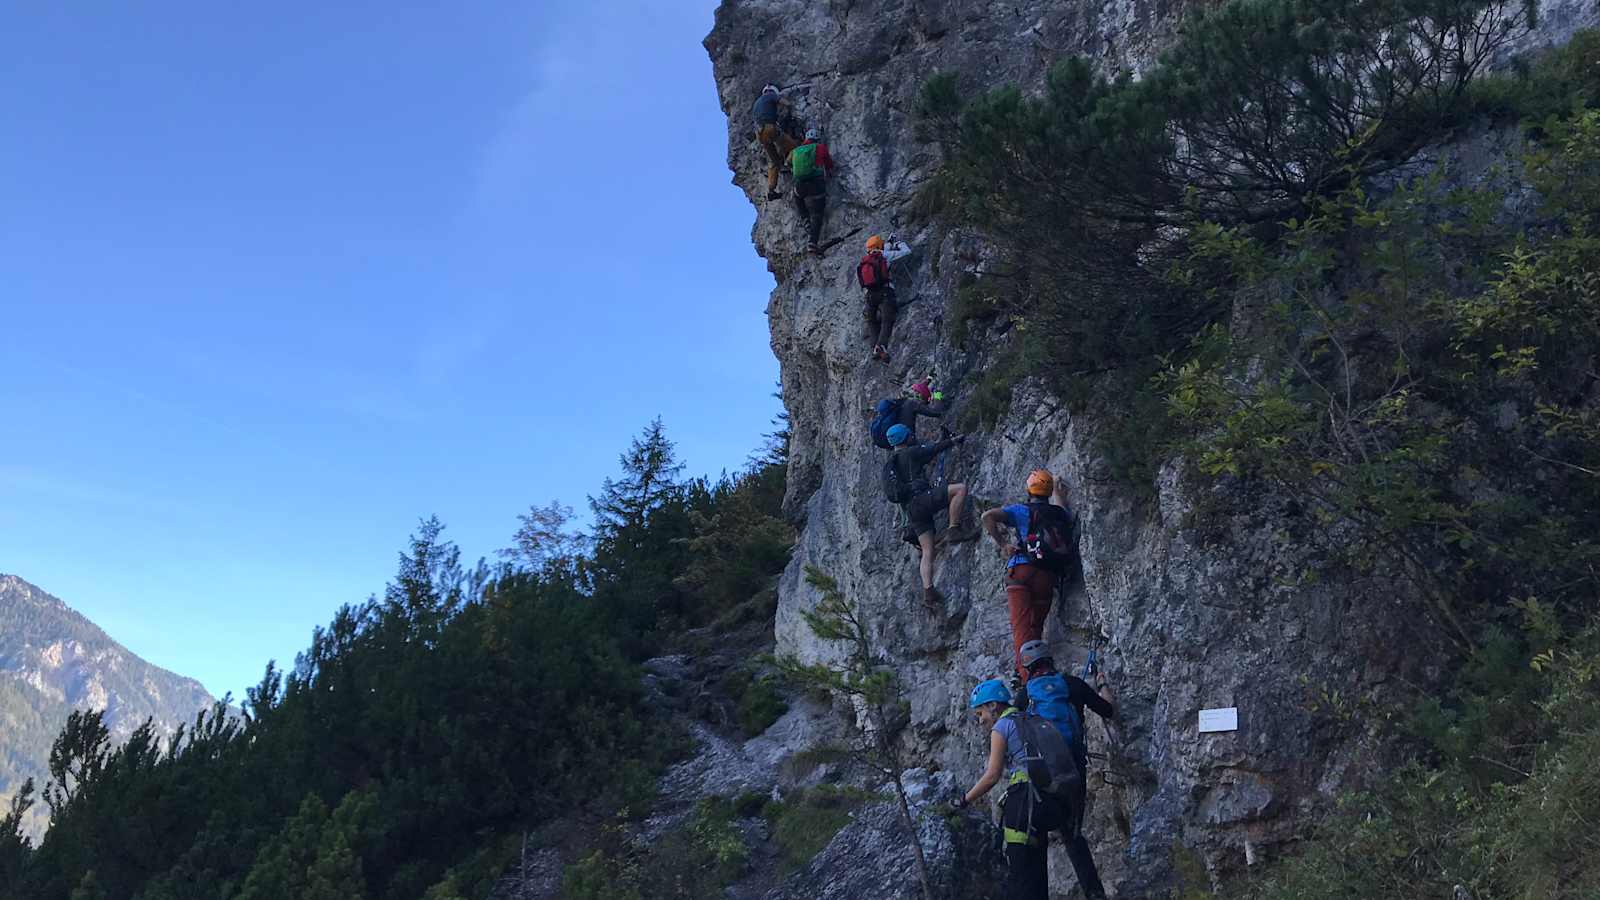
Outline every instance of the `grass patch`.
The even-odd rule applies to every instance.
[[[868,802],[883,799],[877,795],[855,788],[822,785],[807,790],[795,792],[783,800],[769,802],[761,812],[771,825],[773,838],[781,848],[780,871],[786,874],[796,871],[811,861],[849,821],[852,812]]]

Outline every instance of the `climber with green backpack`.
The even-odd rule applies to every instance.
[[[807,223],[809,239],[808,251],[814,255],[820,255],[820,238],[826,203],[826,182],[833,173],[834,165],[826,144],[820,141],[820,131],[814,126],[807,129],[804,141],[790,152],[788,158],[791,177],[795,186],[794,200],[797,212]]]
[[[1092,687],[1083,679],[1057,671],[1049,645],[1041,640],[1032,640],[1022,645],[1020,652],[1021,660],[1029,675],[1025,687],[1027,711],[1050,721],[1066,740],[1081,778],[1074,794],[1066,799],[1066,822],[1061,830],[1069,859],[1087,898],[1103,898],[1105,894],[1091,851],[1081,829],[1087,798],[1087,769],[1088,757],[1083,715],[1086,706],[1106,721],[1116,717],[1116,707],[1102,695],[1107,686],[1103,674],[1099,674],[1096,686]],[[1032,864],[1042,868],[1042,853],[1040,860]],[[1085,674],[1089,674],[1090,666],[1085,665]]]
[[[1033,711],[1021,711],[1012,703],[1012,695],[1001,679],[991,679],[976,685],[969,696],[969,707],[978,723],[989,731],[989,745],[984,772],[972,788],[956,796],[954,804],[959,810],[979,801],[1004,780],[1006,786],[1001,802],[1001,820],[1008,874],[1005,895],[1009,900],[1048,900],[1047,840],[1050,831],[1065,831],[1073,826],[1072,803],[1083,794],[1082,768],[1078,765],[1071,747],[1054,722]],[[1092,900],[1105,897],[1086,884],[1084,888]]]
[[[963,529],[959,527],[968,489],[963,482],[937,486],[931,482],[926,470],[928,465],[948,450],[963,443],[966,436],[957,435],[932,444],[922,444],[911,441],[911,430],[901,423],[888,428],[887,437],[894,451],[883,467],[882,480],[886,500],[902,507],[910,523],[906,530],[914,535],[921,554],[920,567],[924,603],[936,609],[943,602],[933,584],[933,562],[935,550],[935,516],[947,507],[949,524],[943,536],[946,542],[952,543],[975,539],[978,535],[977,528]]]

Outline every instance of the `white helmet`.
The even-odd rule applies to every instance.
[[[815,125],[807,128],[804,134],[804,138],[807,140],[820,140],[820,131]]]
[[[762,90],[762,94],[773,93],[779,93],[780,89],[777,85],[769,83],[764,86]]]

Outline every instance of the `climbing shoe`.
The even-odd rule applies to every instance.
[[[977,539],[981,533],[975,525],[960,526],[952,525],[945,530],[942,539],[944,543],[950,544],[967,542]]]
[[[923,602],[931,609],[938,610],[942,610],[943,606],[943,598],[935,587],[926,587],[923,593]]]
[[[887,348],[882,343],[874,346],[873,357],[878,360],[887,363],[890,359]]]
[[[821,256],[822,254],[821,249],[818,244],[812,243],[808,245],[808,253],[814,256]]]
[[[784,195],[781,191],[773,190],[768,192],[767,199],[771,201],[779,200],[783,199]]]

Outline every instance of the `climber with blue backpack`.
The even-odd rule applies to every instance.
[[[886,449],[894,448],[888,438],[888,430],[896,424],[904,425],[909,431],[908,440],[916,441],[916,419],[921,416],[940,418],[949,410],[950,401],[946,399],[943,393],[932,388],[928,377],[923,377],[909,384],[901,398],[886,398],[878,402],[874,409],[874,416],[869,425],[869,433],[874,445]]]
[[[1075,576],[1081,564],[1078,553],[1078,521],[1068,504],[1066,483],[1043,468],[1029,474],[1026,485],[1027,501],[987,510],[980,521],[1007,561],[1005,585],[1018,677],[1025,682],[1029,676],[1021,657],[1021,647],[1028,642],[1041,639],[1058,584]]]
[[[826,144],[821,142],[819,129],[813,126],[806,130],[803,142],[788,154],[790,172],[795,188],[794,198],[797,211],[807,225],[809,238],[808,251],[814,255],[820,255],[820,238],[826,204],[827,179],[833,175],[834,165]]]
[[[1021,661],[1029,676],[1025,684],[1026,710],[1050,721],[1068,742],[1081,779],[1075,795],[1067,798],[1065,827],[1061,829],[1069,859],[1087,898],[1104,897],[1104,892],[1091,851],[1081,829],[1087,798],[1087,769],[1088,757],[1083,715],[1085,706],[1107,721],[1116,717],[1116,707],[1103,696],[1106,686],[1103,674],[1097,672],[1097,685],[1092,687],[1083,679],[1057,671],[1049,645],[1041,640],[1031,640],[1020,647]],[[1091,667],[1085,666],[1085,674],[1089,674]]]
[[[935,484],[928,477],[927,466],[944,453],[965,441],[965,435],[956,435],[932,444],[912,442],[910,429],[900,423],[887,429],[887,438],[894,451],[883,466],[882,481],[885,497],[889,502],[902,507],[910,523],[905,531],[914,535],[921,554],[920,569],[924,602],[931,608],[939,608],[943,600],[933,585],[933,562],[935,551],[935,517],[942,510],[948,509],[948,526],[943,536],[946,542],[952,543],[975,539],[978,535],[977,528],[963,529],[959,527],[967,496],[965,483]]]
[[[1004,780],[1006,786],[1001,802],[1001,822],[1008,873],[1005,895],[1009,900],[1048,900],[1047,842],[1050,831],[1066,831],[1074,825],[1072,806],[1083,794],[1083,774],[1068,740],[1051,720],[1032,710],[1020,710],[1013,704],[1011,693],[1001,679],[990,679],[975,686],[969,697],[969,707],[978,723],[989,731],[989,745],[985,769],[972,788],[956,796],[954,804],[959,810],[977,802]],[[1097,879],[1084,885],[1089,897],[1098,900],[1104,896]]]
[[[885,362],[889,360],[888,348],[898,311],[898,301],[890,270],[892,262],[911,254],[911,248],[904,242],[892,238],[887,244],[880,235],[873,235],[866,241],[866,252],[857,267],[857,281],[865,292],[864,317],[868,341],[873,344],[872,358]]]

